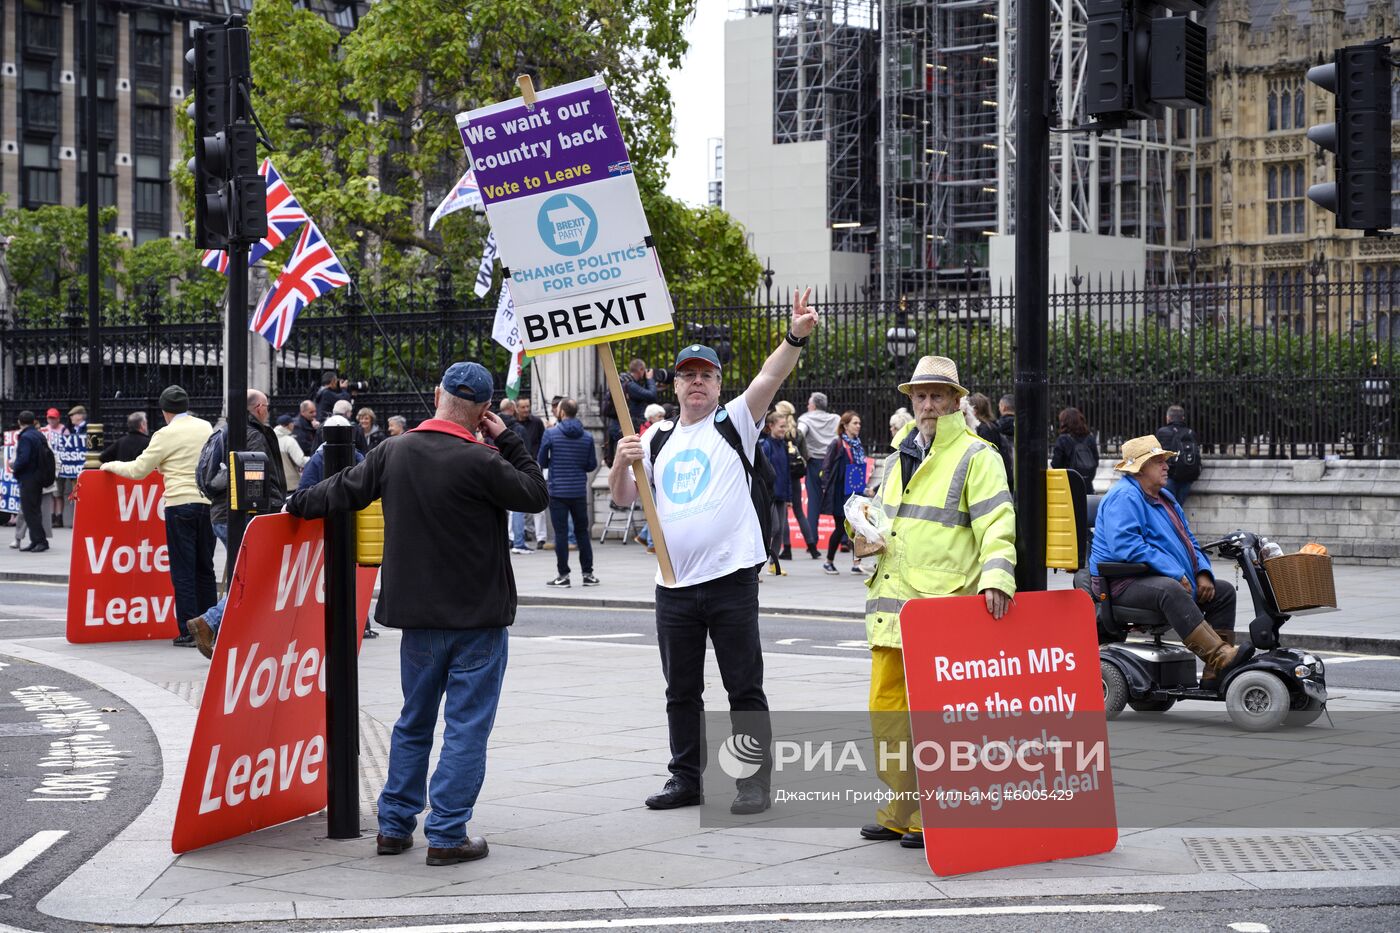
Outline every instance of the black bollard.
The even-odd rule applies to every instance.
[[[324,546],[325,604],[328,837],[334,839],[356,838],[360,835],[357,638],[354,515],[348,510],[332,510],[325,519]],[[351,467],[354,461],[353,426],[327,426],[323,428],[325,477]]]

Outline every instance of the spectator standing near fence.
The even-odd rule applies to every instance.
[[[1184,407],[1174,404],[1166,411],[1166,424],[1154,433],[1162,449],[1174,452],[1178,455],[1170,459],[1168,477],[1165,487],[1184,509],[1193,484],[1200,477],[1202,470],[1202,460],[1200,444],[1193,430],[1188,426]]]
[[[823,484],[822,501],[822,513],[833,515],[835,527],[829,541],[823,571],[831,576],[839,573],[834,564],[834,558],[842,542],[846,541],[844,507],[850,495],[864,493],[866,484],[866,462],[864,450],[859,437],[862,425],[860,417],[855,411],[846,411],[839,418],[840,433],[829,449],[821,467]],[[861,561],[852,548],[853,559],[851,573],[865,574]]]
[[[25,552],[42,552],[49,550],[48,537],[45,522],[51,518],[51,513],[46,514],[42,500],[46,489],[52,481],[44,458],[53,456],[46,437],[36,426],[36,417],[32,411],[22,411],[19,416],[20,431],[17,438],[15,458],[11,470],[20,488],[21,512],[30,543],[21,550]],[[21,530],[17,530],[16,543],[20,540]]]
[[[144,412],[134,412],[127,417],[127,432],[121,438],[104,448],[99,457],[100,463],[135,460],[146,448],[150,440],[147,417]]]
[[[1058,415],[1059,432],[1052,452],[1051,469],[1074,469],[1084,480],[1086,491],[1092,495],[1099,462],[1099,450],[1096,436],[1091,433],[1083,414],[1076,407],[1069,407],[1062,410]]]
[[[828,399],[825,393],[815,392],[809,396],[807,411],[796,419],[800,437],[799,447],[806,464],[805,488],[806,492],[806,518],[810,534],[807,551],[814,560],[820,557],[819,547],[820,517],[822,513],[822,465],[840,430],[840,416],[827,411]]]
[[[793,479],[790,473],[785,415],[777,410],[767,415],[765,434],[760,437],[759,443],[775,471],[772,508],[772,534],[768,544],[769,561],[768,574],[786,577],[787,573],[781,566],[781,559],[791,559],[790,551],[784,556],[784,543],[787,523],[787,509],[792,496]]]
[[[573,398],[564,398],[557,407],[559,422],[544,432],[538,462],[548,476],[549,508],[555,536],[555,550],[558,575],[546,584],[551,587],[570,587],[570,577],[568,537],[571,518],[575,529],[583,586],[597,586],[600,581],[594,576],[591,538],[588,534],[588,476],[599,466],[594,441],[577,418],[578,404]]]
[[[177,620],[180,634],[172,643],[181,647],[196,647],[187,623],[215,604],[217,597],[213,564],[215,539],[210,518],[210,503],[200,492],[195,476],[200,454],[213,429],[210,423],[190,414],[188,394],[181,387],[172,384],[161,393],[159,404],[167,425],[155,433],[145,450],[133,461],[103,463],[100,469],[131,479],[143,479],[157,469],[164,480],[165,520],[170,570],[175,595]]]

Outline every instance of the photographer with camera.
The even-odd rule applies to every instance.
[[[334,371],[325,371],[322,376],[322,384],[313,397],[316,411],[315,419],[322,424],[333,414],[336,403],[343,400],[348,404],[352,402],[351,396],[345,385],[345,380]]]

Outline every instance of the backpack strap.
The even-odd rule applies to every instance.
[[[736,427],[729,417],[726,409],[720,407],[714,417],[716,429],[738,455],[745,473],[751,484],[754,480],[754,469],[743,449],[742,441]]]
[[[674,420],[667,419],[656,424],[657,430],[654,434],[650,443],[650,454],[651,462],[654,467],[660,452],[663,447],[673,434],[673,430],[676,425]]]

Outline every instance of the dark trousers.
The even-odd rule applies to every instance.
[[[806,525],[803,531],[809,547],[816,547],[819,541],[822,488],[820,463],[808,459],[806,473]]]
[[[849,539],[845,531],[844,506],[849,494],[838,494],[834,512],[835,529],[829,539],[827,554],[827,562],[833,561],[841,544]]]
[[[170,569],[175,596],[177,619],[181,635],[188,634],[187,621],[201,614],[217,602],[216,580],[213,565],[215,539],[208,505],[193,503],[166,507],[165,520]]]
[[[571,517],[577,533],[576,538],[582,572],[587,575],[593,573],[593,561],[591,540],[588,534],[587,501],[585,497],[562,499],[552,497],[548,505],[554,530],[555,550],[558,575],[567,576],[570,572],[568,555],[569,531],[568,523]]]
[[[44,486],[36,472],[19,479],[21,511],[26,523],[30,546],[48,544],[44,526],[44,517],[41,511],[41,502]]]
[[[1234,586],[1227,581],[1216,580],[1214,598],[1203,605],[1196,603],[1192,594],[1177,581],[1163,576],[1149,576],[1131,579],[1121,594],[1113,597],[1112,604],[1128,608],[1153,610],[1161,614],[1179,637],[1186,638],[1204,619],[1218,632],[1231,632],[1235,629],[1236,593]]]
[[[783,499],[774,499],[770,508],[772,530],[771,539],[769,543],[769,556],[776,564],[782,552],[790,547],[787,514],[788,501]]]
[[[670,772],[687,786],[702,790],[706,751],[703,697],[707,635],[714,648],[723,686],[728,696],[734,733],[752,736],[767,751],[771,746],[771,727],[767,714],[768,706],[763,687],[763,663],[758,622],[758,581],[756,568],[744,568],[726,576],[692,586],[656,589],[656,616],[660,654],[666,685],[666,705],[671,751]],[[771,771],[770,754],[765,754],[765,764],[751,780],[767,788]]]

